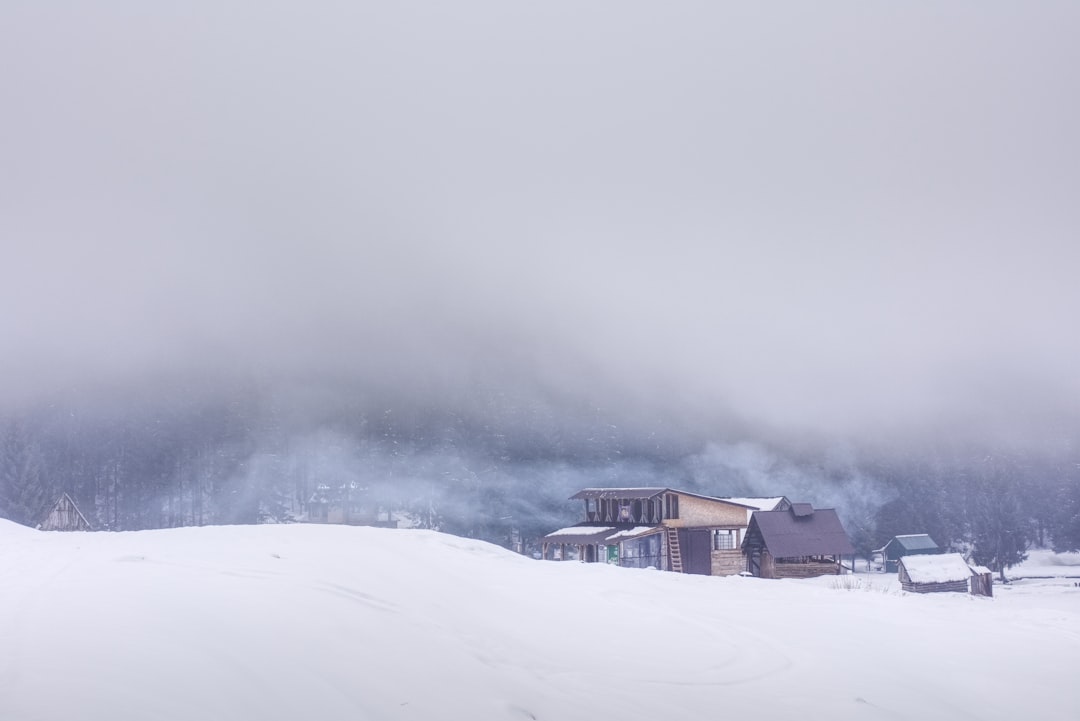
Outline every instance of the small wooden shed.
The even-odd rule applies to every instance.
[[[398,523],[392,519],[390,511],[379,506],[368,489],[353,481],[333,485],[319,484],[307,503],[307,521],[311,523],[323,523],[396,528]]]
[[[992,597],[993,593],[993,572],[988,568],[984,566],[971,566],[972,575],[970,583],[971,594],[981,596]]]
[[[93,531],[92,527],[70,496],[66,492],[60,496],[38,528],[45,531]]]
[[[992,576],[987,569],[977,568],[973,569],[958,552],[949,554],[915,554],[902,557],[899,561],[899,577],[903,590],[916,593],[956,592],[965,593],[970,591],[977,595],[992,595]],[[990,581],[990,588],[985,587],[987,577]]]
[[[873,556],[880,556],[884,572],[889,573],[898,572],[898,560],[904,556],[915,554],[939,554],[944,552],[928,534],[906,534],[895,536],[881,548],[873,551]]]

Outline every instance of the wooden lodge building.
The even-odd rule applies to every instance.
[[[742,547],[746,557],[747,569],[752,575],[764,578],[803,578],[842,573],[842,556],[854,556],[855,551],[834,509],[814,509],[810,503],[794,503],[787,510],[757,511],[752,514]]]
[[[46,531],[93,531],[92,527],[68,493],[63,493],[50,510],[42,522],[38,525],[38,529]]]
[[[570,497],[583,502],[584,520],[577,525],[552,532],[541,538],[543,558],[564,560],[575,558],[585,562],[605,561],[628,567],[649,568],[704,575],[729,575],[741,573],[745,567],[740,547],[747,525],[747,513],[754,508],[727,500],[669,488],[638,487],[634,488],[587,488]]]

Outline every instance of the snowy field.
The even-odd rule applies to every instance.
[[[649,719],[1080,719],[1080,588],[1067,578],[1030,580],[995,588],[994,599],[901,594],[890,577],[880,574],[802,581],[696,577],[594,565],[534,561],[486,544],[427,532],[299,525],[195,528],[134,533],[47,534],[0,521],[0,720],[5,721],[81,721],[369,719],[599,721]],[[1080,574],[1080,566],[1063,565],[1042,552],[1032,566]]]

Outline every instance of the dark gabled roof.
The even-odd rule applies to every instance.
[[[724,498],[714,497],[672,488],[662,487],[626,487],[622,488],[587,488],[580,491],[571,496],[569,500],[592,499],[651,499],[666,493],[672,493],[726,504],[754,510],[751,506]]]
[[[814,514],[815,510],[811,503],[792,503],[790,509],[793,515],[801,518],[810,516]]]
[[[788,558],[821,555],[837,555],[854,554],[854,549],[834,509],[814,509],[808,504],[793,504],[791,510],[777,511],[757,511],[752,514],[744,545],[755,535],[760,535],[765,546],[774,558]],[[806,508],[795,509],[799,506],[810,507],[808,513]]]
[[[933,550],[938,550],[939,547],[928,534],[911,534],[907,535],[898,535],[894,537],[886,547],[894,542],[901,546],[905,550],[911,552]]]

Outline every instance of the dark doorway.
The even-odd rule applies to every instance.
[[[709,530],[694,530],[684,531],[680,530],[680,543],[683,547],[684,571],[687,573],[703,575],[711,575],[711,535]]]

